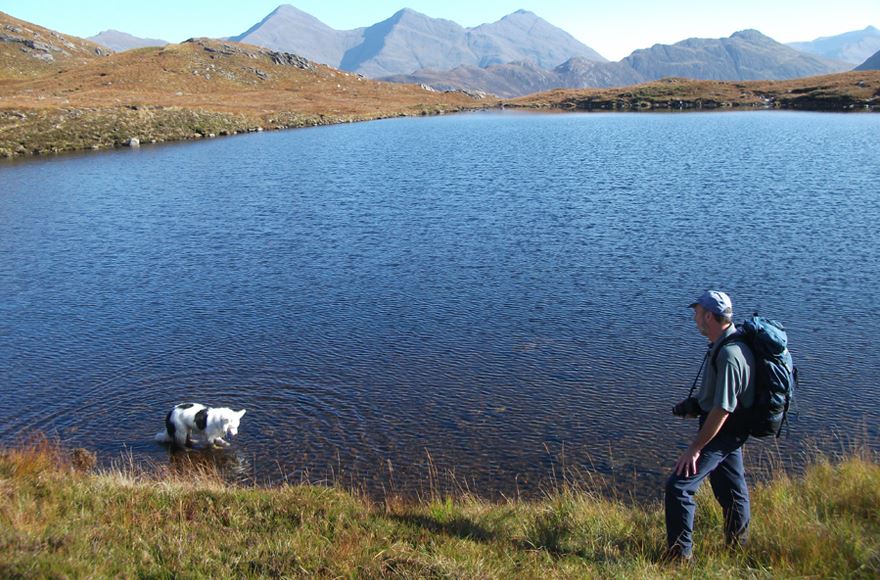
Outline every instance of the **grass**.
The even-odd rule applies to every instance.
[[[800,477],[779,476],[754,488],[752,542],[742,552],[730,553],[723,546],[721,514],[706,485],[698,501],[696,566],[684,570],[661,563],[664,533],[662,507],[658,504],[636,505],[605,498],[589,485],[570,479],[538,501],[489,502],[469,495],[453,498],[435,494],[415,502],[390,497],[379,503],[339,488],[303,485],[268,488],[229,486],[207,468],[173,472],[158,468],[144,473],[128,464],[95,472],[81,451],[75,456],[53,443],[42,441],[0,453],[0,577],[268,577],[464,577],[468,578],[699,577],[829,577],[876,578],[880,571],[880,465],[869,452],[853,453],[838,462],[820,456]]]

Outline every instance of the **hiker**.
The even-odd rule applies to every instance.
[[[732,321],[733,314],[732,303],[728,295],[722,292],[711,290],[704,293],[690,305],[697,328],[710,342],[701,372],[705,368],[701,387],[695,397],[689,397],[674,407],[673,414],[687,417],[699,417],[699,430],[695,438],[678,460],[666,484],[665,495],[665,509],[667,536],[667,559],[688,562],[692,556],[694,514],[696,506],[694,497],[702,481],[708,477],[715,496],[723,509],[726,541],[731,546],[740,546],[746,541],[750,519],[750,505],[741,449],[748,436],[748,429],[738,425],[733,414],[737,409],[751,407],[754,400],[754,357],[749,347],[739,341],[723,342],[737,330]]]

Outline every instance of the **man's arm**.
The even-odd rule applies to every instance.
[[[697,461],[703,448],[716,436],[721,429],[731,413],[719,407],[714,407],[710,412],[695,439],[679,459],[675,467],[675,473],[685,477],[689,477],[697,473]]]

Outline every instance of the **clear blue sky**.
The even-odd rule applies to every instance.
[[[734,2],[661,2],[654,0],[603,1],[585,0],[294,0],[288,2],[337,29],[348,29],[367,26],[387,18],[405,6],[435,18],[446,18],[468,27],[495,21],[519,8],[529,10],[568,32],[609,59],[618,61],[634,50],[658,43],[673,43],[691,37],[720,38],[746,28],[754,28],[781,42],[808,40],[872,26],[880,28],[880,0],[855,0],[834,3],[827,0],[741,0]],[[283,1],[276,0],[218,1],[208,0],[0,0],[0,12],[75,36],[88,37],[106,29],[117,29],[139,36],[178,42],[193,36],[221,37],[239,34],[263,18]]]

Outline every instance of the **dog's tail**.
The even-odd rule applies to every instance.
[[[165,422],[166,429],[157,433],[154,438],[156,442],[165,443],[169,443],[174,441],[175,426],[171,419],[172,411],[167,414]]]

